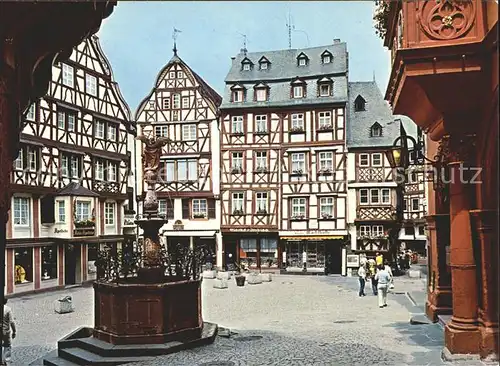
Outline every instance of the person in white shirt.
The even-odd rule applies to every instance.
[[[359,290],[359,296],[365,296],[364,290],[366,281],[366,272],[365,263],[363,263],[359,268],[358,270],[359,284],[360,285]]]
[[[391,277],[387,270],[386,271],[383,265],[381,265],[375,276],[375,278],[378,282],[377,286],[378,292],[378,303],[380,308],[386,307],[387,305],[387,295],[388,287],[391,281]]]
[[[385,264],[384,268],[389,274],[391,278],[390,284],[389,285],[389,289],[393,289],[394,287],[394,280],[392,270],[388,262],[386,261],[385,260]]]
[[[3,330],[2,335],[3,333],[2,346],[3,348],[2,357],[6,357],[3,361],[9,362],[11,359],[11,345],[12,341],[16,336],[16,327],[13,316],[12,311],[10,307],[6,305],[8,300],[4,297],[3,312],[3,325],[2,323]],[[10,332],[12,328],[12,333]]]

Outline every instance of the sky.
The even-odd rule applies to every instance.
[[[289,49],[289,41],[287,24],[290,13],[294,29],[292,33],[292,48],[314,47],[332,44],[334,38],[346,42],[349,55],[349,81],[369,81],[375,78],[380,89],[385,93],[390,71],[390,54],[379,37],[375,33],[372,17],[374,8],[374,1],[334,1],[282,2],[266,1],[170,2],[166,1],[144,2],[120,1],[109,18],[105,19],[98,34],[103,49],[111,64],[114,76],[126,101],[134,114],[140,102],[151,92],[159,72],[173,56],[173,27],[181,31],[177,37],[178,55],[211,86],[222,95],[224,87],[224,80],[229,70],[232,56],[240,52],[246,35],[246,46],[249,52]]]

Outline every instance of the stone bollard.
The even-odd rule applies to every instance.
[[[232,279],[231,278],[231,274],[232,273],[228,272],[222,271],[224,272],[218,272],[217,275],[217,279],[228,280]]]
[[[260,276],[262,281],[265,282],[272,282],[272,274],[270,273],[261,273]]]
[[[207,270],[203,271],[203,278],[210,279],[215,279],[216,277],[216,271],[214,270]]]
[[[70,296],[66,296],[64,297],[59,299],[54,302],[54,311],[57,313],[61,314],[74,312],[74,307],[72,301],[72,297]]]
[[[224,289],[228,288],[228,285],[227,280],[221,279],[216,279],[214,284],[213,287],[214,288],[220,289]]]
[[[261,284],[262,282],[262,280],[259,274],[257,273],[252,273],[248,275],[247,280],[248,284]]]

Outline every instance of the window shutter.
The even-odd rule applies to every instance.
[[[44,197],[40,200],[41,208],[41,223],[44,224],[48,224],[55,223],[55,201],[54,196],[50,195]]]
[[[305,82],[303,85],[303,98],[307,98],[307,85]]]
[[[185,219],[189,219],[190,214],[189,203],[189,199],[182,199],[182,218]]]
[[[215,200],[213,199],[209,199],[207,200],[208,208],[208,218],[211,219],[215,219],[216,217]]]

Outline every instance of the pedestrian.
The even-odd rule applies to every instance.
[[[391,278],[390,284],[389,285],[389,289],[394,289],[394,282],[392,270],[387,260],[385,262],[384,268],[389,274]]]
[[[375,276],[378,282],[377,289],[378,287],[378,302],[379,308],[382,308],[387,306],[387,294],[389,283],[390,285],[391,278],[390,274],[387,272],[383,266],[380,266]]]
[[[377,252],[376,255],[376,265],[378,266],[383,265],[383,255],[381,255],[381,254]]]
[[[366,281],[366,272],[365,263],[362,263],[358,270],[359,284],[359,296],[366,296],[364,292],[365,285]]]
[[[378,294],[378,286],[377,288],[378,281],[376,276],[377,268],[376,270],[376,265],[372,259],[370,262],[370,274],[372,290],[374,296],[377,296]]]
[[[6,305],[8,300],[4,297],[3,314],[3,325],[2,323],[3,331],[3,337],[2,341],[3,353],[2,351],[3,358],[2,362],[11,362],[11,351],[12,339],[16,339],[16,328],[12,311],[10,307]],[[12,333],[10,332],[12,328]]]

